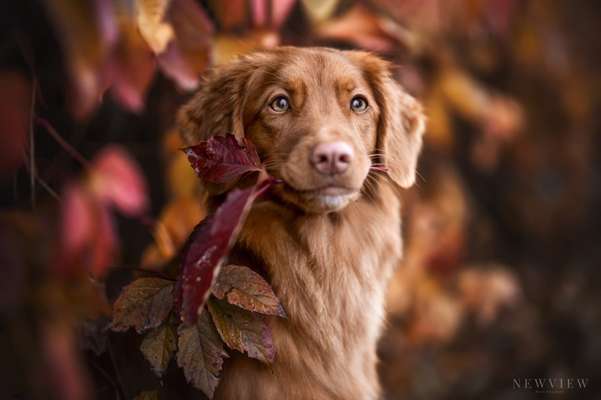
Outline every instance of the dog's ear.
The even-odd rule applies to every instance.
[[[217,67],[208,73],[199,90],[179,111],[177,117],[178,126],[185,145],[193,145],[214,135],[234,134],[240,141],[244,135],[244,128],[243,113],[247,90],[247,85],[254,70],[252,60],[248,57],[243,57],[231,63]]]
[[[365,77],[372,88],[380,111],[377,146],[378,151],[382,153],[390,177],[400,186],[406,188],[412,186],[415,181],[417,161],[422,144],[422,138],[425,128],[425,118],[420,104],[413,97],[406,93],[396,81],[391,76],[389,63],[369,53],[356,51],[349,51],[346,55],[356,62],[362,69]]]

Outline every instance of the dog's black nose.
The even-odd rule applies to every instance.
[[[316,170],[322,174],[332,175],[344,173],[348,168],[352,160],[354,155],[352,147],[344,142],[338,141],[336,142],[324,143],[320,144],[315,147],[311,156],[311,163]]]

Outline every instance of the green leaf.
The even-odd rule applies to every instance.
[[[228,347],[237,350],[265,363],[271,363],[275,358],[276,351],[274,346],[270,328],[267,324],[264,316],[250,312],[222,301],[212,298],[207,304],[216,327],[221,337]]]
[[[173,298],[174,282],[168,280],[157,278],[140,278],[125,287],[113,307],[113,320],[111,328],[115,331],[124,331],[133,326],[138,333],[157,327],[165,320],[172,308],[173,304]]]
[[[179,338],[178,342],[177,363],[183,370],[187,381],[211,398],[219,382],[219,374],[223,365],[223,359],[228,356],[206,310],[200,314],[196,322],[192,325],[180,324],[178,331]]]
[[[164,324],[164,325],[148,333],[141,344],[140,349],[147,360],[151,365],[154,372],[160,377],[167,367],[176,349],[176,334],[173,327],[168,324]]]
[[[257,273],[246,266],[228,265],[222,269],[212,290],[213,294],[220,299],[226,299],[229,303],[240,307],[250,311],[268,315],[273,315],[286,318],[286,314],[283,308],[270,285]]]

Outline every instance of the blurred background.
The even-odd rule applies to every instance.
[[[429,123],[416,186],[404,194],[405,260],[391,283],[387,328],[380,345],[380,371],[386,399],[601,399],[601,212],[600,140],[601,118],[601,10],[595,2],[560,0],[231,0],[26,0],[4,3],[0,19],[0,365],[1,399],[184,398],[186,382],[174,372],[159,381],[140,353],[138,336],[107,332],[111,300],[137,270],[158,271],[172,259],[204,211],[196,197],[198,182],[182,153],[173,123],[176,111],[198,85],[206,69],[255,49],[287,45],[366,49],[394,62],[396,79],[424,104]],[[525,378],[588,378],[587,388],[565,388],[559,393],[539,392],[522,384]]]

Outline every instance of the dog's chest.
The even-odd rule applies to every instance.
[[[366,358],[375,359],[375,347],[383,320],[385,290],[390,277],[401,256],[400,207],[395,198],[385,206],[378,207],[366,203],[353,205],[347,212],[337,216],[305,217],[291,221],[284,216],[279,218],[268,209],[252,211],[241,235],[243,243],[263,259],[267,267],[273,287],[287,312],[289,320],[276,323],[274,334],[280,357],[291,357],[287,364],[292,365],[297,361],[299,368],[316,368],[311,363],[313,358],[322,368],[349,372],[345,379],[353,379],[358,371],[363,371]],[[298,360],[294,359],[293,354],[304,354]]]
[[[296,216],[288,209],[267,203],[254,206],[239,236],[241,246],[252,251],[262,262],[267,270],[272,285],[288,315],[288,319],[272,318],[271,323],[274,343],[277,350],[276,361],[266,369],[256,364],[251,369],[255,375],[249,375],[248,365],[242,361],[230,371],[244,381],[243,376],[251,376],[248,386],[239,385],[247,390],[259,390],[253,398],[326,399],[364,400],[378,398],[379,388],[376,370],[376,345],[383,323],[385,291],[390,277],[401,256],[400,204],[393,192],[382,192],[389,195],[376,205],[363,200],[352,204],[337,216]],[[261,381],[260,389],[255,383]],[[233,398],[241,398],[238,393]]]

